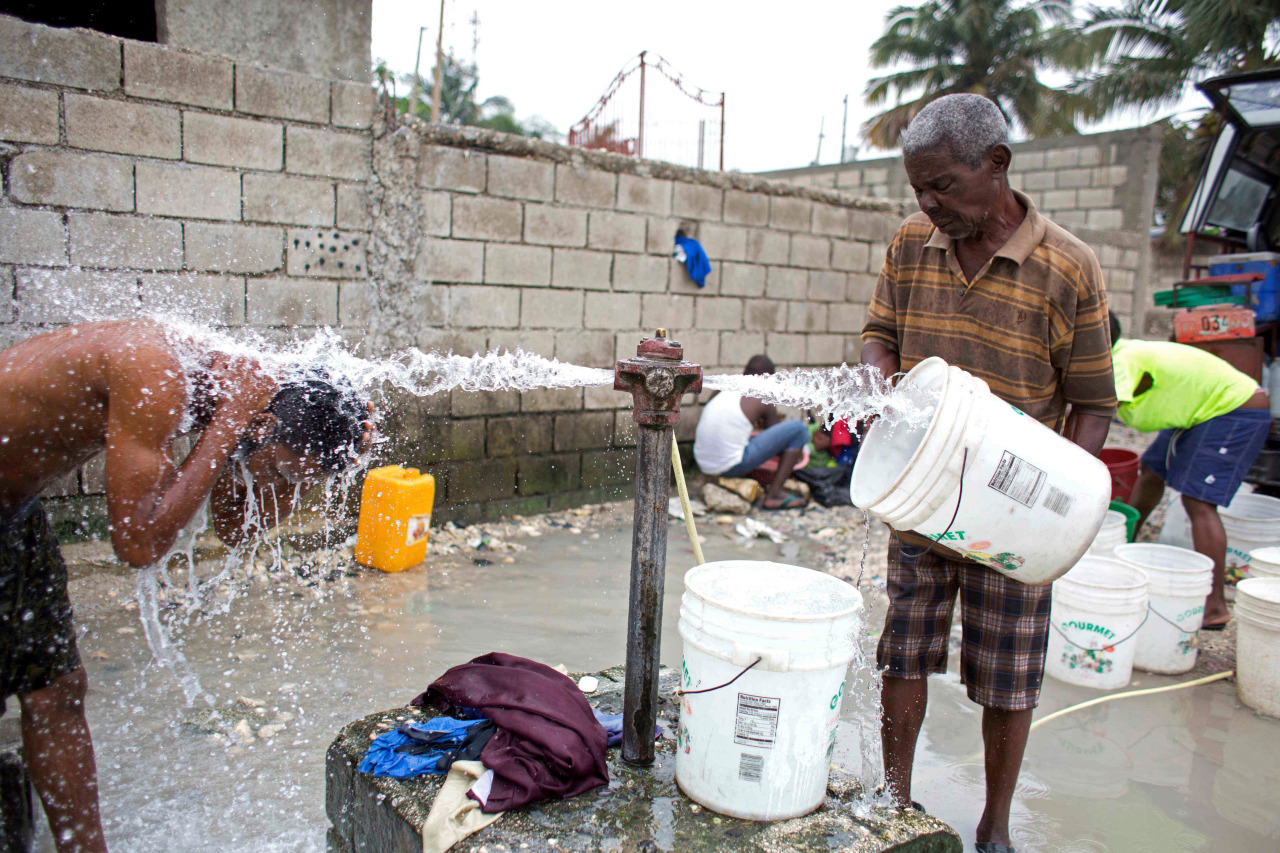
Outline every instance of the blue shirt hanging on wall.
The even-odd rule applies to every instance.
[[[705,279],[713,270],[705,252],[697,240],[678,234],[675,238],[677,259],[685,263],[689,276],[700,288],[705,286]]]

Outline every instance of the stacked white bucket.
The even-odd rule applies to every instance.
[[[1257,577],[1244,580],[1238,584],[1234,613],[1237,623],[1237,689],[1240,700],[1246,705],[1262,713],[1280,718],[1280,577]]]
[[[1148,617],[1137,635],[1134,666],[1145,671],[1163,674],[1180,674],[1194,669],[1198,652],[1197,638],[1203,619],[1205,599],[1211,591],[1213,579],[1213,560],[1208,556],[1182,548],[1148,543],[1119,545],[1115,555],[1121,560],[1144,571],[1148,578]]]
[[[675,776],[682,791],[699,804],[726,815],[751,820],[779,820],[807,814],[820,806],[826,795],[831,755],[849,666],[853,658],[863,615],[862,597],[853,586],[823,572],[767,562],[729,561],[703,564],[686,573],[678,627],[683,643],[682,696]]]
[[[1114,548],[1127,543],[1127,521],[1125,515],[1115,510],[1108,510],[1105,515],[1103,523],[1098,533],[1089,547],[1088,553],[1096,556],[1109,557],[1114,556]]]
[[[869,430],[855,464],[851,486],[852,502],[897,530],[914,531],[937,540],[948,548],[1026,584],[1047,584],[1075,565],[1098,533],[1110,500],[1111,477],[1103,462],[994,395],[983,381],[934,357],[917,364],[899,384],[893,399],[902,410],[921,414],[905,423],[876,422]]]
[[[1226,567],[1239,569],[1246,578],[1250,576],[1250,554],[1256,549],[1269,546],[1280,546],[1280,499],[1241,491],[1237,493],[1229,505],[1218,510],[1227,538]],[[1193,547],[1189,521],[1180,501],[1176,496],[1168,508],[1166,517],[1158,542],[1189,549]]]

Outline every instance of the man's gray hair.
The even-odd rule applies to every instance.
[[[938,148],[947,148],[955,159],[972,168],[980,167],[987,152],[995,145],[1008,144],[1009,126],[996,104],[988,98],[974,94],[963,93],[944,96],[927,104],[910,123],[902,137],[902,152],[906,156]]]

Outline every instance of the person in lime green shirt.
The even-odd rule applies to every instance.
[[[1140,512],[1138,530],[1163,496],[1165,484],[1180,492],[1190,521],[1195,550],[1214,559],[1214,584],[1205,605],[1203,628],[1210,630],[1222,629],[1230,617],[1223,592],[1225,580],[1226,536],[1217,508],[1229,504],[1266,440],[1271,422],[1268,396],[1253,379],[1207,351],[1184,344],[1120,339],[1120,324],[1114,313],[1110,316],[1113,362],[1120,421],[1142,432],[1159,431],[1156,439],[1142,456],[1142,465],[1129,502]]]

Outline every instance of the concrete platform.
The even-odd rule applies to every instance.
[[[610,785],[570,800],[545,802],[509,814],[452,849],[461,853],[503,853],[507,851],[585,851],[604,853],[628,851],[718,851],[886,853],[963,853],[963,844],[953,830],[936,819],[913,812],[877,809],[870,818],[857,818],[852,811],[859,789],[851,774],[833,770],[826,803],[811,815],[772,824],[723,817],[690,801],[678,789],[674,779],[675,739],[666,737],[658,743],[656,765],[642,770],[623,763],[619,748],[609,750]],[[328,846],[331,853],[420,853],[420,830],[443,777],[426,776],[408,780],[377,778],[356,772],[373,735],[413,716],[404,707],[375,714],[345,726],[327,751],[326,809],[330,822]],[[597,673],[601,687],[588,699],[607,713],[620,711],[624,669],[617,667]],[[660,722],[671,731],[679,708],[667,698],[677,686],[676,672],[663,669]]]

